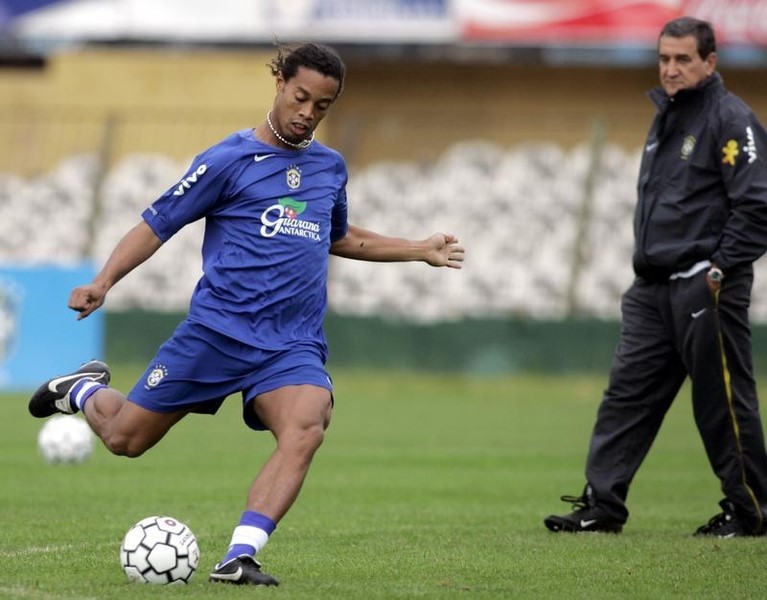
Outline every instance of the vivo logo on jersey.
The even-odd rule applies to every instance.
[[[184,178],[180,183],[177,188],[173,193],[174,196],[183,196],[186,190],[191,188],[193,184],[197,182],[199,177],[203,175],[207,171],[207,166],[204,164],[202,164],[190,175]]]
[[[294,218],[286,217],[286,209],[290,208],[280,204],[275,204],[264,210],[261,216],[262,226],[260,230],[262,236],[268,238],[274,237],[279,233],[292,236],[309,238],[315,241],[320,241],[319,231],[320,227],[318,223]]]

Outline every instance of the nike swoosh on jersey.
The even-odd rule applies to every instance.
[[[276,154],[272,153],[270,154],[266,154],[260,155],[258,154],[254,155],[254,161],[256,162],[260,162],[268,158],[275,156],[275,155]]]

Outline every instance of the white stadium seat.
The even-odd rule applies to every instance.
[[[422,322],[478,317],[526,316],[543,319],[577,316],[617,319],[620,295],[631,282],[632,226],[636,176],[640,154],[609,145],[603,148],[594,172],[592,150],[584,145],[569,150],[547,142],[508,148],[484,141],[469,140],[451,147],[432,165],[386,162],[351,173],[348,191],[351,222],[389,235],[422,238],[434,231],[455,232],[468,250],[464,269],[458,272],[427,268],[422,265],[380,265],[331,258],[328,299],[333,312],[354,315],[378,315]],[[180,178],[187,166],[161,155],[127,155],[101,177],[99,160],[93,155],[74,156],[44,175],[27,179],[0,173],[0,264],[60,264],[90,258],[98,265],[103,263],[119,238],[140,219],[140,213],[151,201]],[[150,259],[111,291],[108,310],[140,309],[183,312],[201,271],[199,247],[205,225],[200,221],[182,230]],[[753,321],[767,321],[767,273],[756,275],[752,306]],[[761,260],[756,271],[767,270]]]

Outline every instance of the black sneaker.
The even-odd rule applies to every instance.
[[[240,556],[229,561],[223,564],[217,564],[209,577],[209,581],[214,582],[228,583],[238,585],[255,585],[278,586],[280,582],[271,576],[262,572],[260,563],[250,556]]]
[[[608,516],[600,507],[589,504],[584,496],[579,497],[566,495],[561,497],[561,500],[572,504],[574,509],[571,513],[563,516],[551,515],[544,520],[546,527],[553,532],[601,532],[618,533],[622,531],[623,523]]]
[[[719,502],[722,512],[711,518],[706,524],[699,527],[694,534],[696,536],[707,536],[721,538],[729,538],[753,535],[757,535],[748,530],[744,524],[736,514],[734,505],[730,500],[725,499]]]
[[[32,396],[28,405],[31,415],[38,418],[44,418],[57,413],[73,414],[75,412],[70,403],[69,393],[76,382],[84,378],[89,378],[99,383],[108,384],[111,378],[109,367],[103,362],[96,360],[91,360],[72,373],[54,378],[41,385]]]

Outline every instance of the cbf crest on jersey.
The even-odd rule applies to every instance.
[[[301,181],[301,172],[300,168],[296,165],[292,165],[287,168],[286,174],[286,179],[288,187],[293,190],[299,188]]]
[[[147,376],[144,388],[149,389],[156,387],[168,374],[168,370],[166,366],[162,364],[155,364],[152,369]]]

